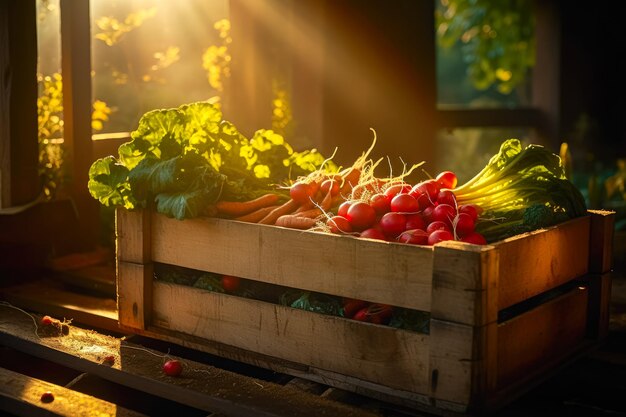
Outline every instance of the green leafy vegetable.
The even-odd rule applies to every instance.
[[[481,216],[483,220],[477,226],[477,231],[485,236],[488,241],[495,241],[512,235],[545,227],[586,214],[586,206],[582,194],[565,176],[564,168],[558,155],[539,145],[530,145],[524,148],[518,139],[509,139],[502,144],[499,153],[493,156],[487,165],[475,177],[454,190],[458,204],[476,204],[485,211]]]
[[[158,212],[179,219],[195,217],[202,214],[205,208],[221,199],[235,200],[249,200],[271,191],[277,192],[276,185],[307,174],[319,168],[325,159],[315,150],[308,150],[301,153],[296,153],[283,137],[270,130],[258,130],[250,140],[243,136],[233,124],[223,119],[219,108],[208,102],[195,102],[171,109],[149,111],[142,117],[136,130],[131,133],[131,141],[120,146],[118,150],[119,160],[111,156],[95,161],[90,170],[89,188],[91,195],[106,206],[120,206],[129,209],[145,207],[155,201]],[[337,169],[333,164],[327,162],[325,166],[328,170]]]

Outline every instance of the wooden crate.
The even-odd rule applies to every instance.
[[[147,211],[117,211],[117,287],[120,325],[126,329],[353,391],[433,411],[450,410],[460,412],[496,409],[514,399],[543,377],[600,341],[607,334],[613,216],[610,212],[589,212],[588,216],[482,247],[447,241],[429,248],[209,218],[179,221]],[[278,285],[430,312],[430,334],[425,334],[310,312],[279,305],[153,280],[154,263],[162,263],[246,278]],[[557,297],[545,297],[546,292],[560,289]]]

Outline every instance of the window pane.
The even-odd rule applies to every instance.
[[[228,16],[228,0],[187,0],[178,2],[162,0],[91,0],[92,38],[93,99],[103,107],[102,119],[93,123],[94,133],[125,132],[134,130],[140,117],[146,112],[158,108],[176,107],[184,103],[209,99],[220,94],[220,83],[223,79],[228,57]]]
[[[531,70],[535,62],[534,25],[530,0],[519,0],[512,2],[500,2],[489,0],[436,0],[436,51],[438,104],[439,108],[454,107],[481,108],[528,106],[531,101]]]
[[[518,138],[525,146],[531,143],[530,136],[533,130],[526,128],[496,128],[461,128],[449,130],[442,130],[438,132],[437,145],[436,165],[439,170],[450,170],[456,173],[460,184],[466,182],[482,170],[492,156],[498,152],[502,143],[507,139]]]

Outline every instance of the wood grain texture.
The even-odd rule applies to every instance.
[[[425,311],[430,311],[432,263],[433,255],[432,248],[412,245],[398,244],[320,233],[309,232],[219,219],[203,218],[181,221],[154,214],[152,220],[152,255],[153,261],[257,280],[269,283],[335,295],[355,298]]]
[[[118,261],[130,262],[140,264],[150,263],[152,261],[151,242],[151,236],[150,214],[148,210],[132,211],[118,208],[115,215],[116,239],[116,254]],[[168,239],[168,236],[159,236],[158,238]]]
[[[613,264],[612,256],[613,252],[613,242],[615,218],[615,212],[600,210],[589,210],[591,221],[591,228],[589,244],[590,248],[589,269],[589,273],[602,274],[610,271]]]
[[[143,329],[151,321],[152,314],[153,269],[153,264],[137,264],[128,262],[118,261],[117,266],[117,304],[119,320],[121,326],[138,329]]]
[[[568,293],[499,325],[498,330],[498,387],[505,387],[524,377],[532,369],[541,367],[545,363],[560,357],[565,357],[566,353],[577,347],[585,337],[587,321],[587,313],[588,291],[586,287],[577,287]]]
[[[429,337],[422,334],[319,314],[291,308],[157,281],[154,285],[154,324],[163,327],[267,355],[334,372],[408,391],[425,392],[427,388],[427,357],[429,350]]]
[[[556,287],[572,279],[582,276],[588,272],[589,256],[589,247],[585,242],[589,242],[590,224],[590,219],[588,215],[555,226],[509,238],[495,244],[500,254],[498,305],[498,310],[504,309],[538,294]]]
[[[19,415],[37,417],[41,416],[104,417],[140,417],[145,415],[95,397],[38,379],[29,377],[0,367],[0,400],[3,410]],[[48,391],[54,395],[54,400],[48,404],[41,401],[41,395]]]

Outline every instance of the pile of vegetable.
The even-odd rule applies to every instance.
[[[376,142],[349,167],[342,170],[315,150],[295,152],[283,137],[270,130],[258,130],[250,140],[243,136],[234,125],[223,119],[218,107],[208,102],[198,102],[171,109],[150,111],[142,117],[131,141],[120,146],[118,158],[111,156],[95,161],[89,172],[90,194],[106,206],[119,206],[131,209],[154,206],[157,212],[179,219],[208,215],[248,222],[307,230],[314,230],[409,244],[429,245],[452,239],[475,244],[483,244],[555,224],[585,214],[586,208],[583,196],[567,178],[559,156],[538,145],[523,146],[518,139],[507,139],[482,171],[469,181],[457,187],[457,179],[453,171],[444,171],[435,177],[413,184],[405,180],[420,164],[411,167],[398,176],[379,178],[374,173],[381,160],[373,161],[368,156]]]
[[[270,130],[257,130],[251,139],[244,137],[233,124],[223,119],[221,112],[217,106],[209,102],[196,102],[172,109],[156,110],[146,113],[139,122],[138,128],[131,133],[131,141],[120,146],[118,158],[110,156],[97,160],[90,168],[88,185],[91,195],[106,206],[117,206],[129,209],[142,208],[155,203],[156,211],[178,219],[191,218],[212,213],[211,209],[215,203],[221,200],[242,201],[253,199],[269,192],[276,193],[286,198],[286,192],[276,188],[276,184],[284,183],[291,177],[297,177],[319,169],[326,159],[315,150],[297,152],[279,135]],[[327,160],[326,169],[332,170],[334,165]]]

